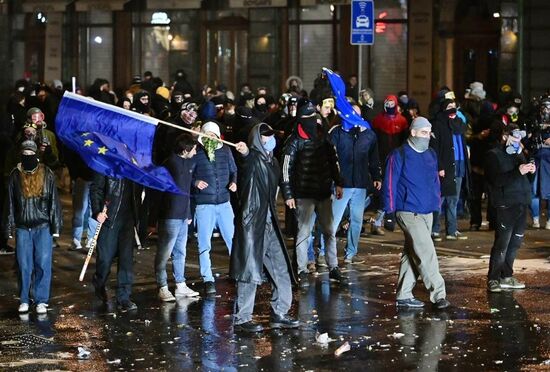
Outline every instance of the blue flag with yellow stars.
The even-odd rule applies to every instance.
[[[328,68],[323,68],[323,72],[325,73],[329,80],[333,94],[335,98],[337,111],[342,121],[342,128],[347,131],[355,126],[362,126],[370,129],[371,127],[369,123],[361,117],[361,115],[356,112],[346,98],[345,94],[346,92],[346,87],[341,77]]]
[[[56,116],[56,129],[58,135],[66,146],[78,153],[86,164],[95,171],[113,178],[125,178],[150,188],[181,194],[171,175],[166,168],[157,166],[152,162],[152,149],[154,136],[158,122],[153,118],[65,91]]]

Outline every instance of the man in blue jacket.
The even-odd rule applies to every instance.
[[[412,292],[419,274],[430,293],[430,300],[437,309],[443,309],[451,305],[446,299],[445,283],[439,271],[438,259],[431,237],[431,233],[433,218],[433,212],[439,210],[440,200],[440,184],[438,174],[438,161],[434,150],[429,148],[431,133],[431,125],[425,117],[418,117],[411,123],[409,139],[401,146],[390,153],[387,160],[383,191],[385,213],[396,213],[396,219],[405,236],[405,244],[403,253],[401,258],[397,292],[397,307],[419,308],[424,306],[423,302],[414,298]]]
[[[364,262],[357,256],[359,240],[363,221],[363,212],[370,201],[367,197],[368,191],[374,188],[381,190],[381,173],[376,134],[370,129],[358,126],[354,127],[344,123],[341,125],[333,127],[329,133],[332,142],[335,147],[340,166],[340,171],[343,181],[343,195],[341,199],[335,199],[332,204],[333,214],[333,228],[335,232],[348,205],[350,209],[350,226],[348,230],[344,261],[348,264]],[[354,109],[360,113],[360,107],[355,104]]]
[[[199,262],[201,275],[205,284],[205,294],[216,294],[210,259],[211,239],[214,229],[217,225],[230,253],[234,231],[234,214],[229,200],[230,196],[229,192],[235,192],[237,188],[237,168],[231,150],[220,142],[206,137],[199,137],[201,145],[197,152],[196,158],[196,167],[193,173],[193,185],[192,194],[196,203],[195,214],[195,220],[197,224],[197,231],[199,254]],[[212,120],[202,125],[201,132],[211,137],[221,138],[219,125]]]

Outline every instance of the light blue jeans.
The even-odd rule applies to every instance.
[[[91,181],[86,181],[78,177],[73,183],[72,194],[73,217],[72,220],[72,236],[74,240],[81,241],[84,228],[87,227],[87,237],[90,242],[95,233],[95,230],[97,226],[97,222],[91,215],[91,206],[89,194]]]
[[[539,172],[538,166],[537,165],[537,170],[535,173],[534,180],[532,184],[532,196],[530,208],[531,214],[533,218],[539,218],[540,214],[540,203],[541,199],[537,195]],[[547,202],[547,216],[550,216],[550,202]]]
[[[454,235],[457,231],[457,207],[461,189],[462,181],[462,177],[455,177],[457,194],[453,196],[447,196],[441,198],[442,207],[444,202],[446,204],[445,209],[446,235]],[[433,214],[433,222],[432,233],[440,233],[440,225],[439,214],[442,211]]]
[[[16,256],[19,270],[20,294],[20,303],[25,303],[30,304],[30,292],[32,288],[34,302],[38,304],[41,303],[48,303],[50,292],[52,265],[52,237],[48,227],[43,227],[39,228],[16,228]]]
[[[228,248],[229,255],[231,254],[232,242],[234,231],[234,216],[230,201],[220,204],[200,204],[195,207],[195,220],[197,224],[197,230],[199,257],[200,272],[204,282],[213,282],[214,278],[212,273],[210,256],[212,235],[215,227],[219,228],[221,235]]]
[[[367,190],[363,188],[344,188],[342,198],[333,200],[332,206],[333,214],[333,230],[336,231],[341,221],[348,204],[350,209],[350,223],[347,235],[347,243],[345,249],[345,258],[349,259],[357,254],[360,235],[363,222],[363,217],[364,211],[370,202],[370,200],[367,196]]]
[[[167,277],[166,266],[169,258],[172,254],[172,265],[174,278],[176,283],[182,283],[186,281],[184,276],[185,268],[186,248],[188,233],[188,224],[186,219],[165,219],[158,222],[158,247],[155,259],[155,271],[157,283],[159,287],[167,286]]]

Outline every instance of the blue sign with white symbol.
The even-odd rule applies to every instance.
[[[374,4],[373,0],[352,0],[351,7],[351,44],[356,45],[372,45],[374,42]]]

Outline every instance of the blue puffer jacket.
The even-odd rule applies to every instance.
[[[403,211],[408,212],[424,214],[428,214],[440,209],[440,185],[438,173],[438,163],[437,156],[434,150],[430,148],[422,153],[416,152],[407,142],[403,145],[393,150],[388,156],[383,186],[384,206],[384,210],[388,213]]]
[[[237,168],[230,149],[225,145],[215,151],[215,161],[210,162],[205,150],[201,145],[197,145],[197,153],[195,157],[196,168],[193,174],[193,183],[192,192],[194,199],[196,205],[205,204],[221,204],[229,201],[230,196],[228,187],[230,183],[237,183]],[[209,186],[202,190],[195,187],[197,181],[205,181]]]
[[[336,149],[340,167],[340,173],[343,180],[343,187],[348,188],[364,188],[370,190],[373,188],[373,181],[381,181],[381,173],[377,141],[375,133],[371,129],[366,129],[362,131],[358,128],[353,128],[349,131],[345,131],[340,125],[332,128],[329,133],[332,142]]]

